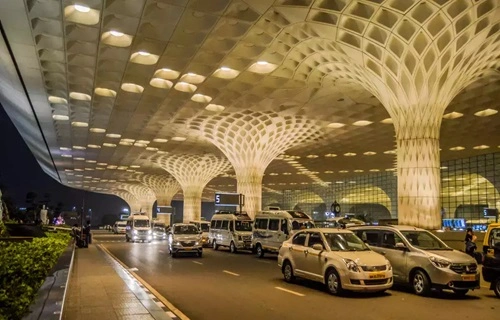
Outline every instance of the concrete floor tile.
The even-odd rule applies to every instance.
[[[149,314],[149,312],[143,307],[136,307],[132,308],[115,308],[115,311],[117,315],[132,315]]]
[[[143,315],[118,315],[118,319],[121,320],[154,320],[154,318],[149,314],[145,314]]]

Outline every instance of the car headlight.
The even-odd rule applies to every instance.
[[[442,259],[432,256],[429,259],[433,264],[434,265],[439,268],[448,268],[451,264],[451,262],[446,260]]]
[[[148,230],[148,234],[152,234],[152,230]]]
[[[360,270],[358,266],[353,260],[349,259],[343,259],[346,264],[348,270],[354,272],[360,272]]]
[[[175,240],[174,245],[180,245],[182,244],[178,241],[176,241]]]
[[[133,233],[136,234],[138,233],[137,230],[133,230]]]
[[[200,244],[199,243],[197,240],[195,243],[195,246]]]

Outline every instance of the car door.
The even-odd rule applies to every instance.
[[[304,271],[307,272],[310,277],[315,279],[322,278],[323,268],[325,261],[324,256],[326,252],[324,251],[325,245],[322,236],[320,232],[310,232],[309,235],[305,251],[304,250],[305,262]],[[316,244],[321,244],[324,250],[317,250],[312,248]]]
[[[396,248],[396,243],[405,243],[402,239],[396,232],[392,231],[382,231],[381,234],[380,245],[381,249],[379,252],[384,255],[388,259],[391,264],[393,268],[393,272],[394,280],[400,282],[406,282],[407,276],[407,251],[400,248]]]
[[[268,229],[267,233],[269,241],[268,245],[273,249],[278,249],[281,245],[282,241],[280,242],[281,237],[280,234],[281,234],[280,227],[280,219],[278,218],[271,218],[273,219],[269,219]]]
[[[305,267],[305,258],[306,242],[308,234],[305,232],[300,232],[295,234],[289,247],[290,254],[294,269],[297,275],[305,275],[304,269]]]

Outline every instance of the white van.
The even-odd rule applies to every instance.
[[[213,249],[216,250],[221,246],[228,247],[232,253],[236,253],[240,249],[244,249],[251,250],[252,222],[251,218],[245,213],[241,214],[228,212],[218,212],[213,215],[210,226],[209,239]]]
[[[210,222],[203,220],[194,220],[196,221],[191,221],[188,223],[192,224],[196,225],[196,226],[201,233],[202,231],[202,245],[204,246],[208,246],[209,244],[209,238]]]
[[[265,252],[270,252],[277,253],[283,242],[287,240],[293,233],[302,229],[314,228],[314,223],[310,216],[300,211],[284,210],[270,210],[259,212],[255,217],[254,229],[252,236],[252,246],[258,257],[263,257]]]
[[[126,233],[126,221],[116,221],[113,227],[113,232],[116,234],[122,234]]]
[[[139,214],[133,214],[127,219],[126,234],[126,242],[133,241],[131,242],[139,241],[146,242],[144,241],[151,242],[152,240],[152,233],[150,220],[148,216]]]

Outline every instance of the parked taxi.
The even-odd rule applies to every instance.
[[[388,260],[383,256],[373,251],[351,231],[347,230],[327,228],[315,228],[301,231],[283,243],[278,256],[278,264],[282,271],[285,281],[292,282],[297,276],[324,283],[331,294],[338,295],[345,290],[370,292],[385,291],[393,285],[392,274],[392,268]]]

